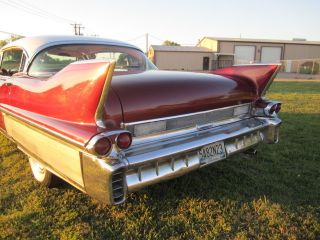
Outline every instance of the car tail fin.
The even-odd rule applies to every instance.
[[[229,67],[213,71],[212,73],[230,78],[234,80],[239,81],[243,80],[252,82],[255,86],[256,92],[258,96],[263,96],[274,79],[280,68],[281,64],[252,64],[250,65],[236,65]]]
[[[53,108],[49,114],[56,118],[70,121],[74,121],[86,123],[94,123],[99,127],[105,127],[102,119],[104,112],[104,105],[107,99],[116,62],[112,61],[89,60],[76,62],[70,64],[49,79],[46,84],[46,87],[52,91],[54,89],[56,94],[53,98],[48,100],[48,109],[50,105]]]

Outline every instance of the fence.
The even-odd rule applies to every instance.
[[[301,59],[297,60],[282,60],[280,61],[282,65],[281,68],[281,72],[286,73],[306,74],[312,75],[316,75],[320,74],[320,59]]]
[[[309,78],[313,78],[315,77],[320,79],[320,58],[316,59],[309,59],[287,60],[282,60],[278,62],[281,63],[281,67],[279,75],[280,77]],[[212,60],[211,69],[214,70],[231,66],[235,63],[231,60]],[[257,61],[253,62],[243,61],[237,61],[237,64],[252,64],[261,63]]]
[[[212,60],[211,65],[211,70],[215,70],[218,69],[228,67],[233,65],[233,60]]]

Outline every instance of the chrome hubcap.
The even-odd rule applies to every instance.
[[[46,170],[43,165],[34,159],[33,158],[29,158],[29,160],[33,174],[36,180],[40,181],[40,182],[44,180],[45,176]]]

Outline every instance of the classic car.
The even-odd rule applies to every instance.
[[[240,153],[255,153],[256,146],[261,143],[277,143],[281,121],[277,114],[282,106],[280,102],[268,100],[264,96],[281,65],[272,64],[238,65],[206,73],[167,71],[158,70],[138,47],[120,41],[80,36],[42,36],[24,38],[8,44],[0,50],[1,63],[0,82],[0,131],[15,143],[28,156],[32,172],[36,180],[49,187],[54,186],[62,179],[101,202],[118,205],[126,200],[128,193],[159,182],[177,177]]]

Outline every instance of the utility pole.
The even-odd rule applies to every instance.
[[[149,40],[148,42],[149,35],[150,34],[146,33],[146,53],[148,56],[148,52]]]
[[[77,24],[75,22],[74,24],[70,24],[72,27],[73,25],[74,31],[74,35],[77,35]]]
[[[80,35],[80,36],[84,34],[82,32],[81,34],[81,29],[82,29],[86,28],[81,26],[83,24],[79,24],[78,27],[78,35]]]
[[[80,32],[82,31],[80,30],[85,28],[81,25],[83,24],[81,24],[73,23],[75,24],[71,24],[69,25],[73,26],[75,36],[76,35],[84,35]]]

